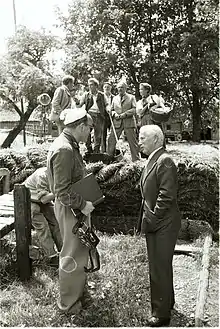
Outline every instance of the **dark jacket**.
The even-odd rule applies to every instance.
[[[101,117],[104,119],[106,114],[106,112],[107,100],[105,98],[103,93],[99,91],[98,90],[97,97],[97,105],[99,109]],[[85,104],[85,108],[87,112],[88,112],[91,107],[92,107],[93,103],[93,98],[92,94],[88,92],[89,93],[86,93],[84,102]]]
[[[170,224],[171,222],[175,225],[180,226],[180,218],[181,218],[177,203],[177,169],[172,159],[164,149],[159,149],[150,160],[147,166],[143,171],[140,182],[140,186],[142,197],[141,213],[138,225],[138,231],[150,232],[154,232]]]

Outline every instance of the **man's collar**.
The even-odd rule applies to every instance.
[[[97,96],[99,92],[97,89],[96,93],[91,93],[89,90],[89,94],[92,96]]]
[[[148,163],[150,160],[151,159],[152,159],[155,153],[156,154],[159,150],[163,149],[163,146],[160,147],[156,149],[150,154],[148,158]]]
[[[73,147],[77,149],[79,149],[79,145],[75,138],[74,137],[69,131],[64,128],[63,133],[64,136],[67,137],[67,138],[72,146]]]

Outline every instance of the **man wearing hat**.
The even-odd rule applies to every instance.
[[[91,116],[87,113],[85,109],[79,108],[75,108],[73,112],[72,108],[65,111],[64,128],[61,134],[53,142],[48,153],[47,163],[49,184],[51,190],[55,196],[54,207],[55,214],[59,224],[61,235],[63,239],[63,245],[60,253],[59,270],[60,298],[58,302],[58,306],[60,310],[71,314],[77,314],[81,309],[81,301],[86,279],[86,275],[83,268],[87,266],[89,249],[81,243],[78,237],[71,232],[78,219],[71,213],[71,209],[80,211],[85,216],[85,220],[89,226],[90,219],[90,215],[94,208],[91,202],[83,199],[80,195],[74,192],[73,184],[85,176],[85,168],[82,157],[79,151],[79,142],[86,142],[93,124]]]
[[[150,84],[146,83],[140,83],[139,87],[139,91],[142,98],[137,102],[136,112],[138,120],[138,128],[139,128],[145,125],[151,124],[155,124],[159,126],[164,133],[164,131],[163,122],[167,121],[170,115],[172,107],[167,107],[165,106],[165,102],[162,96],[163,92],[160,91],[160,95],[159,96],[155,94],[151,95],[152,89],[152,88]],[[165,134],[164,135],[164,142],[163,146],[165,147],[166,145]],[[141,155],[143,156],[142,152]]]
[[[94,153],[100,153],[101,142],[102,142],[103,137],[104,125],[106,118],[106,111],[108,106],[108,102],[105,96],[102,92],[98,91],[99,84],[98,80],[94,78],[90,78],[88,81],[89,92],[86,92],[82,97],[80,103],[81,107],[84,103],[86,111],[91,115],[94,125]],[[89,135],[87,143],[86,142],[87,149],[89,153],[93,153],[92,145],[91,140],[91,135]]]
[[[127,88],[127,84],[121,80],[117,86],[118,91],[118,95],[114,96],[112,101],[110,113],[113,119],[113,122],[118,139],[124,130],[130,149],[132,160],[133,161],[139,160],[139,149],[137,140],[136,135],[136,122],[135,118],[136,104],[136,100],[134,96],[126,92]],[[108,141],[107,153],[111,156],[113,156],[115,152],[116,140],[112,127],[111,129]]]
[[[142,98],[137,102],[136,111],[138,118],[138,126],[140,127],[147,124],[152,124],[154,123],[150,115],[150,111],[148,110],[160,107],[164,107],[164,103],[162,97],[157,96],[156,94],[152,95],[151,96],[152,89],[151,85],[147,83],[140,83],[139,87],[139,91]]]
[[[73,76],[67,75],[62,79],[62,86],[58,87],[55,91],[52,101],[52,109],[50,117],[50,121],[51,121],[55,122],[58,128],[58,133],[60,134],[61,133],[63,128],[63,124],[61,120],[60,119],[60,115],[63,110],[67,108],[73,107],[72,105],[72,101],[71,97],[75,96],[76,88],[74,85],[75,81],[75,79]]]

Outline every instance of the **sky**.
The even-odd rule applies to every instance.
[[[67,12],[68,4],[71,0],[14,0],[15,5],[16,19],[16,26],[23,25],[30,29],[38,30],[42,27],[56,35],[62,35],[62,31],[58,29],[53,26],[56,22],[55,6],[57,6],[65,13]],[[0,54],[6,53],[6,46],[7,38],[11,36],[15,33],[15,28],[13,8],[13,0],[0,0]]]

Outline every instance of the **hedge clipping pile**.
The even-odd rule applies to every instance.
[[[93,213],[93,222],[97,229],[109,233],[133,233],[135,229],[141,202],[141,197],[138,185],[139,181],[145,162],[143,160],[133,163],[124,161],[107,165],[100,162],[87,164],[87,173],[91,172],[95,174],[97,180],[105,196],[105,201],[96,207]],[[178,202],[180,210],[184,219],[199,220],[207,221],[215,231],[218,230],[218,160],[211,163],[205,162],[201,159],[197,158],[190,158],[179,152],[171,151],[173,157],[178,169],[179,188],[178,197]],[[26,178],[38,168],[46,165],[47,150],[42,146],[26,149],[22,152],[16,152],[9,149],[4,150],[0,150],[0,167],[9,168],[10,174],[11,189],[13,189],[14,184],[23,182]]]

